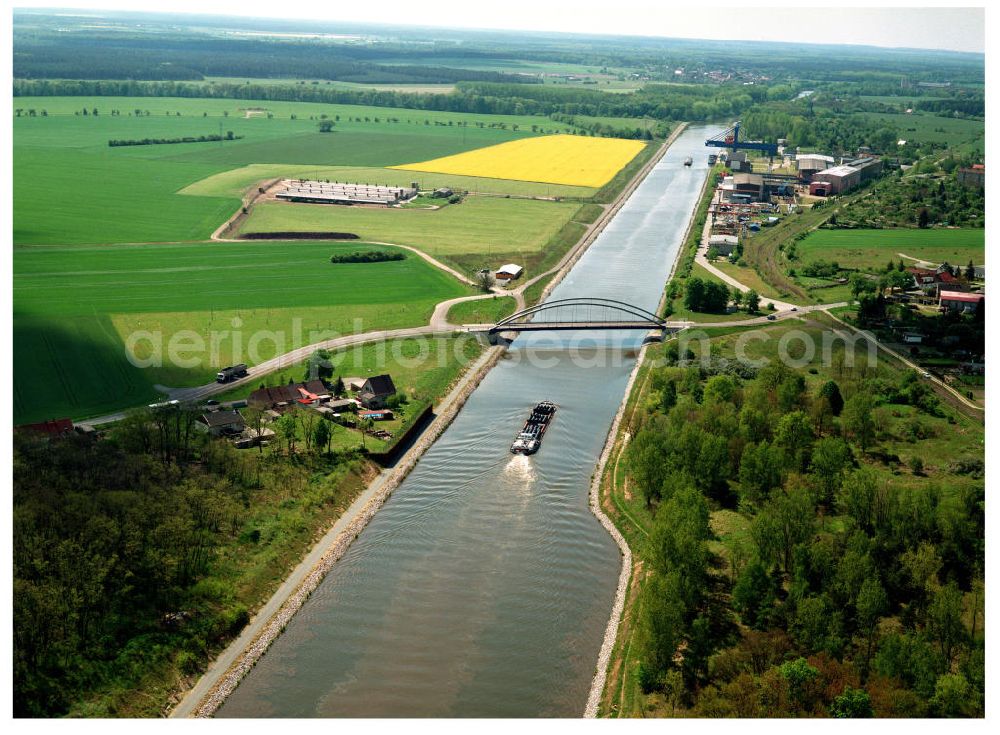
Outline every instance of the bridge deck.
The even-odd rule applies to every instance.
[[[508,331],[595,330],[603,329],[612,330],[643,330],[666,329],[670,327],[652,324],[648,321],[623,321],[538,321],[515,323],[509,323],[495,326],[489,331]]]

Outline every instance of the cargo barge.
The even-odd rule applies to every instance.
[[[529,455],[534,454],[540,447],[542,439],[556,411],[556,405],[549,401],[543,401],[536,405],[510,448],[511,453]]]

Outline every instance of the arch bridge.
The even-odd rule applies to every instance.
[[[519,311],[500,320],[488,329],[490,340],[495,342],[504,332],[602,330],[640,330],[657,333],[661,341],[666,332],[678,331],[679,326],[669,323],[650,311],[623,301],[593,297],[550,300]]]

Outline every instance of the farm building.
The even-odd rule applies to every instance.
[[[445,187],[441,187],[434,190],[432,194],[432,198],[448,198],[453,196],[453,190],[449,188]]]
[[[357,204],[389,206],[409,200],[416,196],[417,188],[383,186],[364,184],[332,183],[316,181],[286,180],[284,190],[275,195],[277,199],[295,202],[350,205]]]
[[[974,188],[981,188],[985,186],[985,164],[976,164],[967,168],[960,168],[957,173],[957,179],[959,183],[967,187]]]
[[[827,169],[835,162],[833,157],[819,154],[800,154],[796,156],[796,162],[800,178],[807,181],[817,172]]]
[[[854,188],[860,184],[861,180],[861,171],[851,166],[842,165],[823,170],[813,175],[813,181],[824,181],[828,183],[830,188],[827,195],[844,193]]]
[[[290,405],[297,404],[307,406],[329,401],[331,397],[330,391],[322,380],[316,379],[301,383],[297,383],[280,386],[260,388],[252,392],[246,401],[250,407],[261,409],[283,409]]]
[[[975,312],[979,310],[984,299],[984,294],[979,294],[967,293],[956,291],[947,291],[941,290],[939,296],[939,307],[943,310],[967,312]]]
[[[523,267],[519,265],[510,263],[502,266],[496,271],[495,276],[496,280],[509,281],[518,279],[523,274]]]
[[[386,374],[374,376],[367,379],[358,394],[358,398],[366,409],[379,409],[384,408],[388,399],[396,393],[396,388],[390,375]]]
[[[38,423],[22,425],[14,428],[18,431],[28,432],[46,436],[50,438],[55,438],[65,436],[74,433],[74,425],[71,419],[67,418],[53,419]]]
[[[709,241],[709,248],[715,250],[721,256],[727,257],[731,255],[738,245],[738,237],[734,235],[716,234],[710,236]]]
[[[242,415],[237,411],[232,410],[228,411],[214,411],[202,414],[197,420],[201,428],[213,436],[221,436],[240,435],[245,431],[246,425]]]

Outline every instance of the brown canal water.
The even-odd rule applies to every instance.
[[[432,446],[216,715],[222,717],[571,717],[582,715],[615,592],[621,561],[619,549],[587,507],[590,480],[632,368],[642,332],[545,332],[519,336],[506,357],[485,378],[452,424]],[[558,287],[550,298],[597,297],[619,299],[654,312],[707,172],[706,127],[685,130]],[[548,398],[560,406],[538,454],[528,457],[510,455],[509,445],[535,403]],[[682,166],[687,155],[695,158],[692,168]]]

